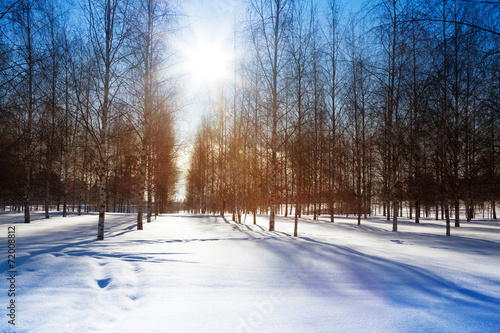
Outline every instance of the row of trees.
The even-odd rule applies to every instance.
[[[186,203],[192,211],[231,212],[234,220],[241,221],[241,212],[266,212],[270,214],[269,230],[274,230],[274,216],[278,211],[285,215],[295,213],[295,236],[298,218],[302,213],[318,215],[328,213],[333,223],[335,214],[356,214],[359,221],[378,210],[392,220],[395,232],[404,206],[417,224],[423,214],[446,220],[446,233],[450,236],[450,219],[454,217],[456,227],[460,227],[460,211],[471,221],[478,207],[490,206],[492,218],[496,218],[495,206],[500,193],[500,179],[497,169],[500,159],[500,5],[496,2],[465,0],[387,0],[372,2],[356,14],[347,15],[335,0],[327,2],[280,0],[248,0],[246,19],[235,43],[244,51],[236,68],[234,82],[221,83],[219,92],[214,93],[212,108],[198,129],[189,172]]]
[[[175,161],[176,148],[173,127],[175,104],[175,86],[168,73],[170,51],[166,45],[169,29],[175,21],[175,10],[164,1],[142,0],[93,0],[78,2],[51,0],[3,0],[0,11],[0,204],[4,210],[7,205],[25,213],[25,222],[30,223],[30,210],[42,205],[48,219],[51,206],[62,205],[63,217],[69,208],[88,211],[92,209],[99,211],[98,239],[103,239],[105,211],[138,211],[138,229],[142,229],[143,213],[147,205],[147,222],[151,221],[151,215],[165,210],[174,195],[177,176]]]

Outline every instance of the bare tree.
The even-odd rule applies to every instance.
[[[337,71],[339,56],[340,39],[339,18],[339,7],[336,0],[330,0],[327,5],[326,20],[326,26],[322,28],[326,43],[326,61],[324,74],[326,84],[328,88],[328,100],[324,102],[328,105],[330,110],[330,137],[329,139],[330,145],[328,150],[330,155],[329,158],[329,194],[330,216],[330,221],[334,223],[335,205],[335,198],[337,170],[337,124],[338,100],[337,96],[339,92],[339,88]]]
[[[38,1],[30,0],[16,1],[12,6],[12,16],[11,16],[14,33],[18,34],[20,43],[17,47],[18,51],[13,60],[13,66],[16,72],[15,77],[26,78],[20,82],[10,81],[12,89],[18,97],[18,108],[23,113],[20,118],[22,123],[22,145],[24,169],[24,217],[25,223],[30,223],[30,216],[32,189],[32,178],[34,158],[36,147],[34,140],[34,131],[38,119],[37,115],[40,111],[37,101],[37,95],[39,91],[37,82],[40,80],[40,53],[39,34],[42,23],[41,18],[41,8]]]
[[[97,239],[104,240],[104,229],[106,205],[106,180],[108,169],[108,141],[109,123],[112,118],[112,111],[113,99],[116,95],[119,87],[122,83],[120,79],[121,75],[119,71],[124,69],[117,66],[122,60],[121,53],[127,32],[126,17],[129,9],[127,0],[89,0],[87,11],[90,37],[95,59],[99,64],[96,78],[98,82],[99,92],[99,102],[95,111],[98,117],[94,122],[95,127],[88,126],[92,131],[92,137],[96,146],[99,164],[98,170],[99,186],[99,215]]]
[[[271,155],[270,162],[270,207],[269,230],[274,232],[275,226],[276,203],[277,197],[277,179],[279,170],[277,156],[279,145],[278,128],[278,124],[282,91],[281,83],[283,75],[283,70],[287,63],[285,51],[286,35],[288,31],[288,27],[292,2],[289,0],[251,0],[249,4],[249,11],[251,26],[251,37],[260,69],[270,93],[265,104],[270,114],[271,130],[269,146]]]

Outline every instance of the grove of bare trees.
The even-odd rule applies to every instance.
[[[142,215],[145,211],[149,223],[153,214],[164,212],[174,197],[178,175],[176,164],[176,146],[174,128],[174,113],[178,106],[175,97],[177,93],[168,73],[170,49],[166,42],[176,19],[176,10],[166,1],[140,0],[92,0],[76,2],[35,0],[2,0],[0,12],[0,209],[24,211],[26,224],[30,222],[30,211],[45,209],[45,217],[50,218],[50,209],[62,210],[65,217],[69,209],[79,212],[99,211],[97,240],[104,239],[105,212],[138,212],[138,229],[142,229]]]
[[[459,228],[461,215],[469,221],[481,214],[496,220],[496,207],[500,192],[500,176],[497,168],[500,162],[500,6],[498,2],[466,0],[381,0],[369,2],[356,13],[349,13],[340,1],[248,0],[246,4],[246,18],[237,24],[238,48],[244,50],[235,67],[235,79],[220,85],[220,91],[197,131],[187,182],[187,207],[194,212],[230,213],[235,221],[243,223],[242,213],[256,213],[269,214],[269,230],[274,230],[274,214],[296,215],[294,235],[298,235],[298,218],[301,214],[330,215],[330,221],[335,222],[335,215],[355,215],[359,224],[370,214],[384,215],[392,221],[393,231],[398,231],[398,218],[405,214],[419,224],[422,216],[445,220],[446,234],[450,236],[451,220]]]
[[[294,216],[294,236],[299,234],[299,217],[327,215],[332,223],[338,215],[355,215],[358,224],[371,215],[382,215],[392,222],[392,231],[398,231],[398,219],[405,214],[419,224],[423,216],[445,221],[447,236],[464,218],[469,221],[480,215],[495,219],[500,189],[500,62],[500,4],[496,1],[458,0],[371,0],[352,14],[341,0],[243,0],[245,17],[235,22],[234,48],[239,54],[230,66],[235,74],[217,85],[192,144],[190,166],[186,176],[186,207],[193,212],[231,214],[233,220],[242,223],[247,213],[269,215],[269,230],[275,230],[275,215]],[[105,212],[137,212],[137,229],[143,229],[143,215],[149,223],[154,215],[165,211],[175,196],[177,179],[175,113],[181,103],[171,69],[174,51],[169,39],[178,25],[179,11],[167,0],[92,0],[68,2],[57,0],[5,0],[0,7],[0,208],[23,212],[27,224],[33,210],[42,210],[49,219],[51,210],[99,212],[97,239],[104,239]]]

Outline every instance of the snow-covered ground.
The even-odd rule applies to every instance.
[[[267,217],[258,216],[258,225],[251,225],[251,216],[247,217],[247,224],[239,225],[216,216],[165,215],[146,225],[143,231],[135,231],[135,216],[131,214],[107,214],[105,241],[96,242],[97,215],[62,217],[56,213],[47,221],[41,213],[34,213],[32,224],[22,224],[23,214],[0,213],[1,257],[0,303],[3,308],[0,331],[28,332],[500,332],[500,222],[484,221],[462,222],[462,228],[452,228],[452,237],[446,237],[443,223],[424,218],[419,226],[407,221],[400,222],[398,234],[391,232],[392,224],[377,216],[364,221],[357,227],[355,219],[339,218],[332,225],[325,216],[316,222],[305,216],[299,224],[299,238],[292,238],[293,218],[278,217],[276,232],[267,232]],[[16,329],[8,323],[9,287],[7,259],[7,242],[8,226],[16,227]]]

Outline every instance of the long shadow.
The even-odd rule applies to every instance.
[[[358,277],[362,277],[366,275],[381,277],[386,281],[391,282],[388,286],[394,286],[395,282],[401,281],[403,286],[412,288],[417,292],[423,292],[431,296],[436,296],[443,297],[444,295],[440,293],[440,289],[445,289],[452,290],[456,296],[445,296],[452,303],[457,301],[461,304],[467,304],[472,307],[480,305],[484,308],[488,308],[492,311],[500,311],[500,298],[488,295],[469,288],[466,288],[429,270],[416,266],[363,253],[348,247],[336,245],[320,241],[305,237],[301,239],[321,247],[321,249],[329,255],[335,257],[340,255],[347,259],[343,262],[350,262],[350,269],[358,272]],[[416,304],[415,300],[411,298],[411,293],[406,293],[403,295],[392,295],[392,299],[403,305],[407,305]],[[409,285],[404,281],[412,281],[414,284]],[[500,286],[500,280],[490,282],[497,282]]]
[[[453,231],[456,230],[462,230],[470,232],[488,233],[495,234],[500,238],[500,228],[488,227],[480,227],[469,225],[462,223],[461,222],[461,226],[457,228],[453,226],[452,235],[453,237]]]
[[[72,218],[77,217],[76,213],[62,220],[57,220],[57,224],[52,228],[36,230],[36,233],[30,236],[26,236],[22,231],[32,227],[36,227],[38,224],[49,223],[55,220],[36,219],[30,224],[22,224],[21,232],[17,232],[17,237],[16,246],[17,250],[16,265],[18,267],[40,255],[46,254],[63,253],[69,249],[80,247],[96,246],[100,248],[106,247],[108,243],[106,241],[130,232],[134,230],[136,226],[133,222],[135,217],[128,215],[109,214],[106,221],[104,241],[97,241],[97,214],[91,214],[96,217],[95,221],[87,221],[83,223]],[[7,258],[0,258],[0,271],[5,272],[9,270]],[[98,255],[100,253],[96,252],[92,254]]]
[[[68,244],[64,244],[56,246],[49,246],[40,250],[29,251],[29,255],[23,255],[22,252],[18,252],[15,262],[16,267],[18,268],[24,264],[34,260],[37,256],[45,254],[52,254],[60,252],[66,249],[81,246],[89,246],[92,242],[88,240],[84,241],[75,242]],[[4,273],[10,269],[7,266],[8,262],[3,260],[0,264],[0,270]]]
[[[128,262],[140,262],[157,263],[176,262],[193,264],[197,264],[199,262],[186,260],[172,259],[158,258],[158,253],[148,253],[142,252],[137,254],[125,253],[102,253],[94,251],[76,250],[64,252],[63,256],[77,257],[82,256],[87,256],[98,259],[106,259],[110,258],[117,259]],[[160,256],[182,255],[187,253],[166,253],[162,252]]]
[[[375,233],[390,234],[391,232],[384,228],[366,224],[356,225],[358,224],[353,224],[342,222],[335,222],[337,223],[333,226],[332,224],[332,227],[339,227],[344,229],[355,230],[361,230]],[[324,226],[328,226],[330,225],[326,225]]]
[[[432,248],[441,248],[448,249],[465,253],[480,254],[494,253],[496,249],[500,248],[500,236],[498,242],[493,240],[488,240],[465,236],[457,235],[447,236],[443,233],[439,234],[427,232],[406,232],[402,231],[395,233],[385,228],[377,227],[376,224],[385,222],[381,222],[370,220],[373,223],[357,225],[353,223],[339,222],[332,223],[320,220],[316,221],[310,221],[306,220],[301,222],[305,224],[311,224],[319,226],[330,232],[336,232],[332,229],[340,229],[356,231],[365,231],[375,236],[379,235],[400,240],[416,240],[430,243]],[[429,223],[428,225],[437,229],[441,227],[436,224]],[[406,224],[416,224],[407,222]],[[477,230],[477,228],[472,228],[472,230]],[[424,223],[419,225],[425,226]],[[487,231],[491,233],[492,230]],[[460,227],[462,230],[464,227]]]
[[[165,262],[197,263],[193,261],[155,258],[153,255],[147,256],[143,253],[108,253],[107,251],[99,252],[99,249],[105,250],[108,246],[116,244],[115,238],[135,230],[135,216],[114,214],[106,221],[108,227],[105,232],[105,241],[97,241],[92,234],[96,229],[94,225],[97,221],[97,215],[96,220],[88,223],[71,224],[71,218],[63,223],[65,230],[59,231],[53,228],[43,229],[31,236],[23,236],[18,238],[19,246],[26,255],[20,255],[16,261],[17,267],[36,259],[39,255],[50,254],[60,257],[65,256],[90,256],[98,259],[107,258],[118,258],[125,261],[133,262],[144,261],[160,263]],[[160,244],[179,243],[202,242],[231,241],[242,241],[255,239],[254,235],[249,234],[247,238],[235,237],[207,238],[190,238],[159,240],[136,239],[125,241],[129,245]],[[9,270],[7,266],[8,262],[5,258],[0,263],[0,271],[5,272]],[[220,225],[220,220],[215,216],[210,216],[209,222]],[[208,217],[200,215],[193,218],[206,219]],[[161,255],[173,255],[182,253],[161,253]],[[185,216],[179,215],[179,217],[186,217],[192,220],[193,216]],[[238,225],[227,222],[233,227]],[[274,239],[274,236],[264,235]]]
[[[138,225],[131,225],[127,227],[122,232],[111,234],[113,235],[108,235],[108,238],[112,238],[120,236],[128,233],[134,230],[137,226]]]
[[[331,267],[332,274],[340,271],[345,283],[346,276],[356,284],[354,288],[374,294],[398,308],[430,311],[438,315],[451,313],[458,318],[457,324],[459,328],[461,323],[466,326],[473,322],[473,326],[491,329],[500,327],[500,296],[494,294],[500,285],[500,278],[479,278],[485,286],[493,286],[493,294],[469,287],[465,283],[453,282],[453,276],[447,277],[433,271],[419,266],[363,253],[348,247],[324,242],[308,237],[294,238],[282,238],[264,239],[260,244],[279,257],[287,269],[285,280],[294,279],[309,292],[318,296],[327,298],[342,295],[351,297],[335,279],[335,274],[329,275],[325,267]],[[470,248],[484,247],[490,249],[499,245],[494,242],[473,239]],[[430,235],[429,237],[446,239],[446,236]],[[468,242],[472,239],[464,238],[461,242]],[[276,280],[282,280],[284,276],[277,276]],[[251,233],[251,231],[240,230],[239,232]],[[458,275],[461,267],[457,267]],[[382,231],[375,227],[376,232]]]
[[[199,219],[216,218],[220,218],[220,215],[212,214],[184,214],[178,213],[180,214],[173,214],[166,216],[168,217],[172,217],[188,219]]]
[[[340,246],[308,238],[301,238],[315,246],[315,251],[311,251],[307,246],[299,245],[302,251],[309,252],[312,256],[316,255],[340,265],[350,273],[363,290],[375,292],[392,304],[405,308],[424,309],[442,311],[450,311],[442,309],[449,307],[466,318],[476,319],[481,318],[494,325],[500,324],[500,297],[476,290],[457,283],[428,269],[397,261],[366,254],[344,246]],[[336,288],[335,281],[328,280],[321,276],[314,276],[313,279],[320,279],[321,283],[328,285],[332,289]],[[490,285],[500,285],[500,281],[486,278],[482,280]],[[282,253],[283,257],[288,257],[286,253]],[[313,269],[310,273],[315,274]],[[457,271],[461,270],[457,266]]]
[[[451,220],[452,234],[453,238],[453,230],[464,230],[489,233],[494,233],[500,235],[500,222],[493,222],[482,220],[472,220],[470,223],[462,219],[460,222],[460,227],[454,227],[454,220]],[[421,218],[420,223],[415,223],[415,221],[404,218],[398,221],[398,225],[406,226],[425,227],[432,228],[436,230],[444,230],[446,221],[442,220],[436,220],[432,218]],[[386,218],[376,217],[371,217],[365,221],[378,224],[392,224],[392,222],[385,219]]]

